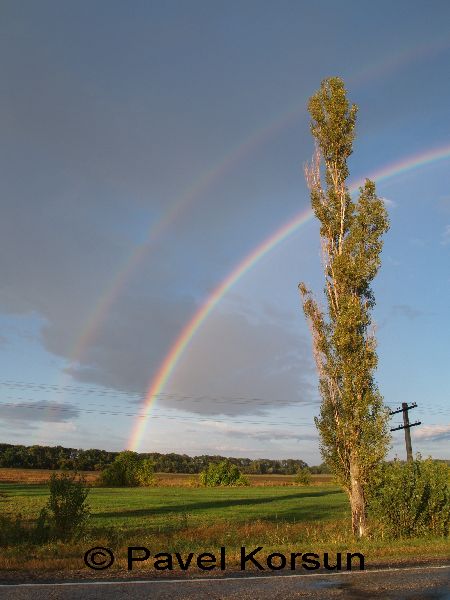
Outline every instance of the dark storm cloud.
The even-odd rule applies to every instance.
[[[193,312],[195,306],[190,299],[164,302],[160,299],[154,299],[143,296],[125,296],[118,299],[114,307],[106,317],[95,337],[84,351],[81,358],[82,362],[67,369],[77,380],[88,383],[92,383],[126,392],[145,394],[150,378],[188,318]],[[49,329],[45,333],[46,344],[52,348],[54,331]]]
[[[289,404],[309,403],[315,396],[315,381],[308,341],[284,327],[258,317],[253,322],[241,314],[224,314],[211,315],[205,326],[198,331],[192,343],[188,345],[168,384],[164,390],[164,394],[174,394],[173,399],[166,396],[158,399],[157,406],[161,408],[174,408],[185,411],[209,415],[261,414],[276,407],[284,407]],[[194,308],[192,302],[162,304],[139,298],[128,298],[104,323],[95,341],[86,351],[81,364],[67,369],[77,380],[131,393],[138,392],[144,395],[157,368],[171,347],[167,340],[174,341]]]
[[[80,381],[93,382],[123,390],[143,391],[186,320],[195,312],[196,304],[190,295],[202,296],[273,226],[270,212],[280,191],[276,178],[269,174],[279,168],[268,159],[264,169],[235,172],[226,189],[220,189],[221,178],[197,196],[187,213],[172,223],[158,245],[152,246],[141,264],[97,320],[81,356],[74,356],[74,348],[101,300],[125,268],[136,247],[136,238],[143,242],[157,219],[199,182],[238,149],[241,142],[267,122],[263,114],[260,123],[250,120],[246,129],[236,124],[231,115],[227,123],[201,112],[202,127],[192,115],[185,121],[183,96],[177,96],[180,106],[167,104],[167,95],[155,96],[141,79],[140,71],[126,74],[137,84],[108,94],[108,71],[90,72],[89,60],[84,74],[78,69],[80,57],[67,46],[64,58],[58,48],[67,41],[56,32],[42,44],[35,41],[32,34],[39,31],[37,14],[36,31],[29,22],[29,37],[14,21],[8,34],[22,50],[11,56],[7,66],[8,86],[0,101],[0,111],[4,124],[0,164],[0,190],[2,207],[0,269],[0,311],[9,314],[37,314],[44,323],[40,338],[46,350],[63,358],[79,361],[69,371]],[[248,232],[257,205],[270,209],[258,219],[262,231]],[[127,73],[127,61],[120,56],[117,68]],[[291,178],[302,180],[295,167]],[[218,138],[224,146],[214,150]],[[95,29],[85,34],[97,37]],[[166,120],[155,117],[166,113]]]
[[[166,390],[196,395],[203,391],[207,397],[204,401],[191,402],[187,400],[182,404],[183,408],[205,414],[260,414],[267,410],[292,404],[309,403],[315,396],[315,373],[310,355],[310,343],[295,330],[291,331],[284,326],[259,317],[250,320],[248,316],[237,313],[220,313],[211,318],[193,340],[188,350],[182,358]],[[243,397],[241,403],[235,397]],[[258,401],[250,401],[251,398],[258,398]]]

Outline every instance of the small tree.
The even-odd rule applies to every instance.
[[[114,461],[103,470],[100,476],[100,484],[107,487],[127,487],[148,486],[153,485],[155,480],[154,473],[153,464],[151,460],[141,458],[138,453],[130,451],[123,451],[117,455]]]
[[[307,467],[302,467],[304,468],[299,468],[296,474],[294,481],[296,484],[303,485],[310,485],[311,481],[311,472],[309,468]]]
[[[52,474],[49,484],[50,490],[50,495],[46,505],[41,511],[37,523],[37,537],[43,542],[47,537],[67,540],[82,532],[90,513],[89,508],[86,503],[89,489],[84,478],[77,478],[76,474],[64,474],[60,475]]]
[[[207,469],[201,472],[199,478],[201,485],[212,487],[217,486],[247,486],[249,483],[246,477],[242,475],[238,467],[227,460],[216,463],[209,463]]]
[[[373,469],[385,455],[388,447],[387,414],[373,376],[377,363],[375,336],[371,330],[371,309],[376,305],[370,284],[379,269],[382,244],[381,238],[388,228],[388,219],[383,201],[376,195],[374,183],[366,179],[356,201],[352,200],[346,184],[348,173],[347,160],[352,152],[357,107],[348,103],[343,82],[340,78],[334,77],[323,81],[319,91],[311,97],[308,108],[311,116],[311,130],[316,142],[316,152],[311,165],[304,170],[310,190],[312,208],[319,222],[325,277],[325,292],[328,310],[324,312],[313,298],[309,289],[302,282],[299,286],[303,299],[303,308],[312,332],[314,353],[319,375],[319,387],[322,398],[320,417],[315,420],[321,436],[321,451],[324,459],[348,493],[351,507],[353,532],[360,536],[366,535],[366,506],[365,491]],[[326,185],[322,184],[322,164]]]

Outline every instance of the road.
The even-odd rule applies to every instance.
[[[117,582],[106,581],[38,584],[0,585],[0,597],[4,600],[73,600],[82,598],[88,600],[120,600],[128,598],[139,600],[220,600],[261,600],[265,599],[278,600],[305,598],[312,600],[341,598],[345,599],[422,600],[450,600],[450,565],[443,566],[419,567],[367,571],[350,573],[265,576],[246,577],[242,576],[210,579],[129,581]]]

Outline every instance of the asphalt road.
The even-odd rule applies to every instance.
[[[72,600],[82,598],[88,600],[121,600],[127,598],[141,600],[201,600],[205,599],[276,600],[307,598],[313,600],[342,598],[367,600],[371,599],[396,600],[408,599],[421,600],[450,600],[450,565],[443,566],[404,568],[350,573],[270,576],[213,578],[206,579],[133,581],[113,582],[108,581],[64,583],[0,585],[0,599],[5,600]]]

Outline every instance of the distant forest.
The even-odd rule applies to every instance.
[[[24,468],[37,469],[95,471],[101,470],[115,459],[119,453],[96,449],[83,450],[58,446],[53,447],[36,445],[30,446],[4,444],[0,445],[0,468]],[[308,467],[307,463],[299,459],[284,459],[280,460],[239,458],[205,455],[192,457],[182,454],[141,453],[141,456],[152,459],[156,473],[186,473],[195,474],[201,472],[210,462],[220,462],[226,458],[239,467],[245,474],[283,474],[288,475],[295,474],[299,468]],[[331,472],[323,465],[309,467],[312,474],[322,474]]]

